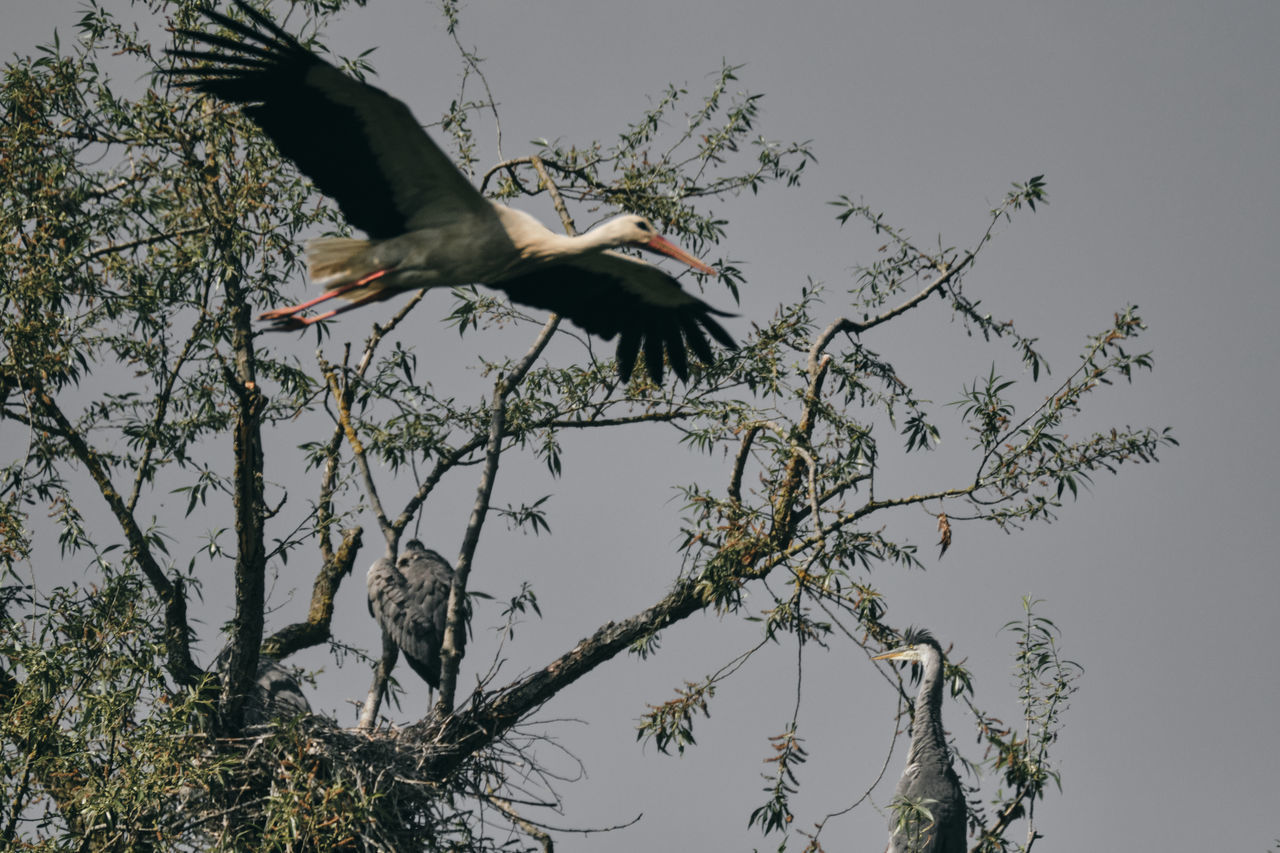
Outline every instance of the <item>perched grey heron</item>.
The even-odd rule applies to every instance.
[[[453,568],[440,554],[427,548],[417,539],[406,542],[398,559],[393,563],[384,556],[370,567],[367,577],[368,607],[386,636],[404,655],[410,665],[432,689],[438,688],[441,668],[441,648],[444,638],[449,598],[454,574]]]
[[[895,791],[887,853],[963,853],[966,849],[966,805],[958,777],[952,766],[941,718],[943,690],[943,654],[938,642],[929,632],[908,630],[903,638],[904,645],[872,658],[876,660],[903,660],[922,665],[923,675],[915,702],[910,745],[906,767]]]
[[[290,719],[302,714],[310,714],[312,710],[304,694],[294,671],[282,665],[277,659],[260,654],[258,664],[256,681],[243,706],[244,724],[251,727],[266,725],[276,718]],[[230,658],[230,646],[219,652],[215,665],[221,677],[225,678]]]

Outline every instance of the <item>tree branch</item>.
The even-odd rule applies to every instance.
[[[747,459],[749,455],[751,446],[757,433],[762,429],[762,425],[757,423],[749,426],[741,441],[738,453],[735,458],[730,480],[727,491],[730,498],[736,504],[741,505],[741,483]]]
[[[355,559],[362,545],[362,528],[356,527],[343,531],[343,541],[335,553],[331,550],[315,580],[307,620],[287,626],[263,641],[263,652],[273,657],[282,659],[300,650],[325,642],[331,636],[331,625],[336,595],[343,579],[351,573]]]
[[[257,678],[258,662],[264,630],[266,556],[265,539],[266,510],[261,419],[267,401],[256,384],[256,358],[253,346],[252,317],[247,297],[238,279],[231,278],[224,283],[233,324],[234,373],[227,369],[226,381],[234,396],[236,417],[233,431],[235,527],[238,547],[235,562],[235,611],[230,649],[221,699],[221,723],[229,731],[235,732],[241,729],[243,704]]]
[[[84,255],[83,260],[88,261],[93,260],[108,254],[122,252],[161,242],[168,241],[175,237],[192,235],[209,231],[209,226],[201,225],[178,229],[170,233],[162,233],[117,244],[108,245],[89,251]]]
[[[546,188],[560,217],[567,234],[571,236],[576,235],[577,231],[563,199],[556,184],[550,177],[541,158],[535,155],[529,158],[540,178],[541,185]]]
[[[340,387],[334,369],[322,356],[317,356],[330,391],[338,408],[339,425],[343,431],[363,478],[365,491],[378,522],[380,529],[387,541],[388,547],[392,546],[398,530],[394,530],[388,520],[381,503],[363,445],[359,438],[351,421],[352,385],[348,382],[345,387]]]
[[[563,689],[644,637],[685,618],[705,607],[694,580],[684,580],[658,603],[621,623],[606,622],[592,637],[582,640],[571,650],[541,669],[512,684],[491,700],[455,715],[436,716],[408,728],[408,732],[416,739],[434,745],[429,760],[429,774],[442,779],[468,757],[501,737],[523,718]]]
[[[136,507],[161,432],[176,383],[182,369],[202,335],[204,320],[203,314],[196,322],[181,352],[167,376],[162,390],[157,396],[155,413],[152,418],[144,449],[136,470],[132,489],[127,504],[128,511],[132,514]]]
[[[454,704],[458,668],[465,649],[466,633],[466,588],[473,557],[488,510],[498,467],[505,427],[506,398],[520,383],[549,342],[559,324],[559,315],[552,314],[528,351],[510,376],[499,378],[494,390],[484,467],[477,489],[477,495],[454,570],[454,576],[450,594],[445,636],[441,649],[442,665],[438,709],[447,714]]]
[[[806,392],[803,409],[792,438],[792,450],[781,485],[771,498],[774,522],[771,537],[775,546],[780,549],[787,546],[795,530],[796,494],[800,484],[801,467],[809,465],[802,452],[811,440],[816,421],[817,408],[821,398],[822,386],[832,359],[822,353],[823,339],[816,339],[810,351],[808,362],[810,382]]]
[[[54,422],[75,456],[90,474],[121,528],[129,545],[129,554],[163,602],[165,617],[165,641],[168,670],[176,682],[183,687],[195,686],[202,674],[190,657],[190,630],[187,623],[184,585],[180,578],[169,579],[154,557],[144,533],[119,493],[112,484],[104,463],[42,387],[36,387],[35,395],[42,409]]]
[[[832,323],[819,338],[820,349],[824,349],[830,339],[837,334],[851,332],[858,335],[907,312],[921,303],[931,295],[951,281],[973,261],[976,255],[971,251],[957,264],[953,266],[942,265],[944,268],[939,275],[917,294],[899,305],[871,319],[860,322],[842,318]]]

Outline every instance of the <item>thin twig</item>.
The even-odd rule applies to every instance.
[[[748,428],[741,441],[739,449],[735,459],[727,492],[735,504],[741,504],[741,483],[746,463],[754,437],[763,427],[759,424],[752,424]]]
[[[485,75],[480,69],[479,65],[480,59],[474,54],[463,48],[455,27],[450,27],[449,31],[465,63],[470,71],[464,73],[462,88],[465,89],[465,73],[474,72],[481,82],[486,94],[486,104],[476,106],[487,106],[494,117],[495,127],[495,146],[498,157],[502,158],[502,128],[497,105]],[[464,92],[460,91],[459,102],[463,101]]]
[[[42,410],[53,420],[57,431],[67,442],[72,452],[88,472],[111,509],[129,544],[129,553],[164,604],[165,622],[165,642],[170,673],[176,682],[186,688],[196,684],[201,674],[190,656],[190,629],[187,623],[185,589],[180,578],[170,579],[158,563],[143,531],[112,484],[106,464],[69,420],[53,398],[38,386],[33,392]]]
[[[376,666],[373,680],[358,718],[357,729],[361,731],[371,731],[375,724],[382,699],[385,694],[390,675],[398,658],[399,650],[397,646],[387,633],[382,631],[382,653]]]
[[[539,843],[545,853],[554,853],[554,842],[551,835],[538,826],[522,817],[508,800],[492,795],[487,795],[486,800],[510,819],[514,824]]]
[[[848,332],[858,335],[907,312],[921,303],[932,294],[950,282],[973,261],[976,255],[972,250],[957,264],[950,266],[944,264],[940,274],[917,294],[899,305],[869,320],[858,322],[845,318],[835,321],[827,328],[819,339],[824,347],[829,340],[837,334]]]
[[[112,244],[89,251],[83,256],[82,261],[93,260],[108,254],[126,251],[155,243],[169,240],[176,237],[208,232],[210,226],[202,225],[179,229],[173,232],[158,234],[118,244]]]
[[[481,529],[487,516],[502,449],[502,440],[505,434],[506,400],[523,379],[550,341],[559,323],[559,316],[552,314],[527,353],[509,376],[500,377],[495,385],[484,464],[476,497],[455,568],[449,603],[445,635],[441,650],[442,662],[439,706],[445,714],[451,710],[454,702],[457,673],[465,647],[466,625],[466,585]]]
[[[535,155],[530,157],[530,161],[539,175],[541,186],[546,188],[560,217],[567,234],[573,236],[577,234],[577,230],[556,184],[550,177],[541,158]]]
[[[894,751],[898,733],[898,721],[902,714],[903,709],[902,705],[903,701],[901,693],[899,693],[898,706],[893,719],[893,735],[890,739],[890,744],[879,772],[869,787],[853,802],[848,806],[835,812],[829,813],[815,824],[815,832],[809,837],[815,842],[828,820],[848,813],[868,799],[876,787],[880,784],[890,764]]]
[[[182,368],[191,354],[197,342],[203,336],[204,314],[196,320],[182,351],[166,376],[164,386],[157,396],[155,413],[151,421],[151,428],[135,473],[134,482],[127,504],[130,514],[134,511],[140,496],[142,486],[146,478],[152,456],[162,433],[161,427],[164,422],[176,383]]]
[[[392,530],[382,506],[368,461],[365,449],[357,434],[351,419],[351,405],[353,390],[350,382],[344,387],[339,386],[335,370],[321,355],[317,354],[317,359],[328,384],[332,396],[338,408],[339,423],[342,428],[353,455],[361,472],[366,493],[376,517],[380,528],[389,545],[393,545]]]

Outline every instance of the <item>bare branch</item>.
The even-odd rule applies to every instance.
[[[263,641],[263,651],[273,657],[284,658],[302,649],[323,643],[330,637],[335,598],[342,580],[351,573],[355,559],[362,545],[362,528],[356,527],[343,531],[343,539],[337,551],[330,551],[315,579],[307,620],[287,626]]]
[[[90,261],[109,254],[124,252],[136,248],[170,240],[175,237],[184,236],[207,232],[210,228],[206,224],[179,229],[173,232],[157,234],[122,243],[104,246],[85,253],[84,260]]]
[[[453,715],[435,716],[408,729],[415,737],[434,746],[431,775],[446,775],[467,757],[502,736],[524,717],[569,685],[631,646],[637,640],[687,617],[705,606],[692,580],[686,580],[655,605],[621,623],[605,623],[592,637],[582,640],[571,650],[541,669],[512,684],[490,701]]]
[[[353,396],[353,388],[349,381],[345,386],[340,386],[335,369],[319,354],[317,357],[333,398],[338,408],[339,425],[342,429],[362,475],[365,491],[377,519],[381,531],[386,539],[389,546],[393,545],[396,533],[387,518],[382,506],[363,445],[358,436],[351,420],[351,404]]]
[[[556,184],[550,177],[541,158],[533,155],[530,159],[540,178],[540,185],[546,188],[560,217],[566,233],[572,236],[577,234],[576,228]]]
[[[233,501],[237,547],[235,563],[235,609],[226,678],[222,686],[221,716],[223,725],[233,732],[240,728],[243,703],[257,677],[258,661],[264,628],[266,556],[265,539],[266,511],[261,417],[267,402],[256,383],[256,358],[253,345],[252,317],[246,295],[238,278],[224,282],[233,325],[232,338],[234,369],[224,368],[227,384],[235,400],[235,421],[233,429],[234,479]]]
[[[747,459],[755,436],[763,426],[759,424],[752,424],[747,429],[741,441],[740,447],[735,459],[727,492],[730,498],[737,504],[741,505],[741,483]]]
[[[499,378],[494,390],[484,466],[477,489],[477,496],[464,536],[456,566],[450,595],[445,637],[441,648],[442,666],[438,707],[445,713],[453,707],[458,669],[465,649],[466,627],[466,586],[480,532],[488,513],[505,431],[506,398],[519,384],[550,341],[559,323],[559,315],[552,314],[529,350],[510,376]]]
[[[554,853],[554,840],[549,833],[520,815],[509,800],[490,795],[485,799],[495,807],[524,832],[540,844],[544,853]]]
[[[372,731],[376,722],[379,708],[387,687],[391,672],[396,664],[399,654],[398,646],[384,630],[382,635],[382,653],[375,668],[373,681],[367,694],[357,722],[357,729],[361,731]]]

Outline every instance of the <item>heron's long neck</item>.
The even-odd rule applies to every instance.
[[[943,688],[942,659],[937,652],[926,646],[923,663],[924,673],[916,700],[910,752],[907,760],[910,764],[929,754],[940,756],[944,761],[948,756],[945,735],[941,719],[941,708]]]

